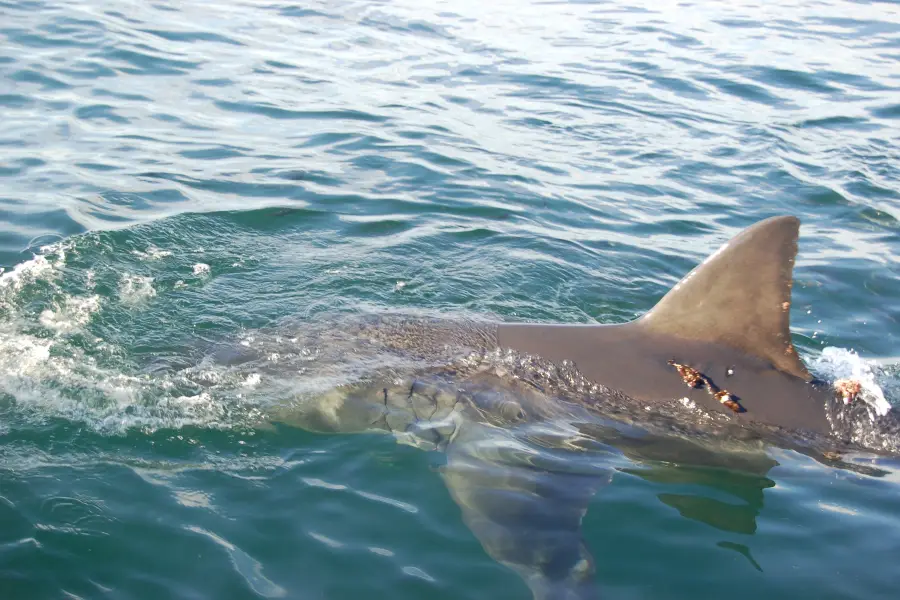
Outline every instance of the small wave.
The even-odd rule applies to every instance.
[[[228,429],[256,415],[252,404],[239,391],[248,378],[246,374],[197,365],[180,371],[149,374],[136,370],[117,342],[96,337],[89,328],[93,319],[118,303],[129,309],[156,296],[153,277],[125,273],[119,280],[118,297],[107,298],[90,291],[98,287],[94,270],[66,264],[68,255],[78,256],[85,238],[72,238],[68,241],[43,247],[37,255],[0,276],[0,395],[7,395],[17,416],[29,423],[58,418],[81,423],[100,433],[117,435],[132,429],[152,430],[193,426]],[[139,259],[152,261],[168,253],[152,246]]]
[[[262,564],[237,546],[212,532],[197,526],[189,525],[183,527],[188,531],[205,536],[214,542],[227,553],[235,570],[255,593],[266,598],[277,598],[285,596],[287,592],[284,588],[269,580],[263,573],[263,568]]]

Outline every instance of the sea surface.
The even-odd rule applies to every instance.
[[[442,457],[378,435],[333,436],[259,425],[259,392],[278,369],[241,377],[203,362],[212,343],[253,340],[259,332],[321,324],[328,316],[389,310],[519,321],[616,324],[641,315],[696,264],[742,228],[770,215],[793,214],[803,221],[791,312],[796,345],[814,373],[825,378],[854,373],[896,405],[900,398],[900,8],[895,2],[841,1],[730,2],[461,0],[331,1],[184,0],[176,2],[0,0],[0,356],[0,597],[4,600],[81,599],[528,599],[531,592],[517,575],[488,556],[464,523],[438,473]],[[772,450],[779,465],[764,474],[696,470],[665,463],[624,467],[591,500],[582,529],[597,562],[597,582],[607,598],[900,598],[900,466],[885,461],[879,477],[830,467],[794,452]]]

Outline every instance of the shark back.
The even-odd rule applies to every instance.
[[[711,411],[732,413],[708,392],[711,386],[687,387],[669,360],[690,366],[739,399],[743,412],[733,415],[735,419],[824,434],[831,433],[824,406],[829,397],[828,391],[810,383],[811,377],[791,342],[790,317],[792,274],[797,248],[799,221],[793,217],[773,217],[747,228],[689,273],[664,296],[652,310],[633,322],[616,325],[501,324],[497,332],[499,345],[556,361],[570,361],[588,378],[646,403],[685,399]]]

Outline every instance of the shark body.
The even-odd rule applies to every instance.
[[[765,474],[776,464],[764,448],[775,444],[813,454],[853,446],[852,434],[862,408],[847,409],[830,386],[813,380],[791,343],[789,324],[793,267],[800,224],[794,217],[774,217],[747,228],[682,279],[650,312],[635,321],[617,325],[567,325],[445,322],[441,320],[380,319],[363,322],[343,334],[357,365],[373,357],[379,366],[355,383],[305,397],[275,410],[270,419],[321,432],[390,432],[403,442],[447,453],[441,474],[465,521],[490,556],[519,573],[538,600],[588,600],[598,597],[592,556],[580,534],[581,520],[593,495],[621,465],[616,456],[647,465],[660,461],[690,469],[726,468],[750,476],[753,513],[738,519],[745,531],[753,531],[764,488],[774,484]],[[704,386],[690,387],[672,363],[688,366],[703,377]],[[671,502],[687,517],[705,519],[705,509],[676,498]],[[887,438],[900,430],[893,410],[876,424]],[[740,410],[722,403],[711,391],[726,390]]]

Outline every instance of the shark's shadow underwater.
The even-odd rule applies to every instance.
[[[773,446],[796,450],[833,466],[863,469],[840,460],[840,452],[861,450],[896,455],[900,450],[896,410],[877,415],[862,399],[847,405],[830,384],[814,381],[791,343],[789,324],[793,267],[800,224],[794,217],[774,217],[746,229],[681,280],[650,312],[633,322],[617,325],[512,324],[387,316],[359,318],[324,328],[302,340],[305,347],[316,348],[320,370],[304,366],[307,391],[287,380],[277,395],[291,397],[270,407],[265,420],[325,433],[382,431],[394,434],[403,443],[446,452],[441,474],[466,523],[491,557],[518,572],[539,599],[586,599],[598,597],[593,558],[581,536],[581,521],[594,494],[618,469],[652,481],[661,478],[708,485],[725,471],[725,491],[744,501],[738,506],[669,493],[659,498],[685,516],[732,532],[753,533],[763,502],[763,491],[774,484],[767,474],[777,464],[766,451]],[[208,357],[216,362],[262,365],[260,357],[278,352],[287,342],[279,335],[252,348],[224,349]]]

